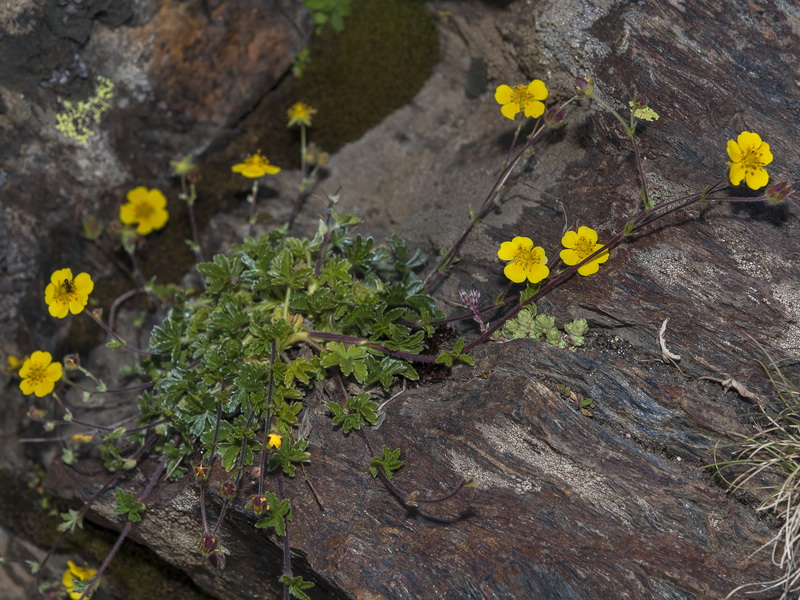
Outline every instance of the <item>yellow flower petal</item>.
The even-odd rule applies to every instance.
[[[537,283],[548,277],[549,273],[549,268],[544,264],[540,263],[532,266],[528,269],[527,274],[528,280],[532,283]]]
[[[23,379],[20,383],[20,388],[23,394],[30,395],[34,393],[34,387],[32,382],[28,379]]]
[[[504,267],[504,273],[506,277],[510,280],[515,283],[520,283],[526,280],[526,271],[519,263],[515,262],[511,262]]]
[[[578,233],[569,229],[562,238],[562,245],[566,248],[572,248],[576,245],[578,238]]]
[[[543,114],[545,105],[542,102],[536,101],[526,103],[524,113],[526,117],[537,118]]]
[[[130,225],[136,222],[135,209],[133,203],[121,205],[119,216],[121,222],[125,225]]]
[[[531,239],[524,237],[515,237],[511,242],[503,242],[498,252],[498,258],[507,261],[515,259],[520,249],[527,250],[534,246]]]
[[[734,162],[740,162],[743,158],[743,154],[741,149],[737,143],[733,140],[728,140],[727,145],[727,152],[730,159]]]
[[[548,97],[549,93],[547,88],[543,81],[537,79],[532,81],[527,88],[527,92],[532,96],[534,100],[544,100]]]
[[[773,160],[773,156],[770,147],[768,143],[762,143],[761,147],[759,148],[760,162],[763,165],[769,165]]]
[[[63,368],[61,362],[52,362],[47,368],[46,372],[47,378],[55,382],[61,380],[63,373]]]
[[[747,170],[746,177],[746,183],[749,188],[755,190],[767,185],[769,178],[767,171],[760,167],[759,167],[752,171]]]
[[[731,184],[735,186],[741,183],[745,176],[745,168],[744,163],[740,162],[735,162],[730,165],[729,178]]]
[[[81,295],[89,295],[93,291],[94,287],[94,283],[92,280],[90,275],[86,273],[80,273],[74,280],[74,287],[76,294]]]
[[[57,318],[65,318],[69,311],[69,307],[68,303],[64,302],[54,302],[48,305],[48,310],[50,315]]]
[[[596,231],[590,228],[585,226],[580,226],[577,233],[579,238],[582,237],[586,239],[591,245],[595,245],[598,239],[598,235]]]
[[[51,282],[56,286],[60,284],[66,279],[72,280],[73,278],[72,272],[70,268],[65,268],[54,271],[51,277]]]
[[[510,102],[501,106],[501,111],[502,115],[509,119],[514,120],[516,115],[520,110],[520,105],[514,102]]]
[[[579,252],[573,249],[568,248],[561,251],[559,255],[561,259],[566,265],[571,266],[575,265],[582,261],[585,256]]]
[[[746,153],[752,150],[757,149],[762,145],[762,141],[759,135],[751,132],[744,131],[739,134],[737,141],[738,144],[744,153]]]
[[[497,87],[494,98],[498,103],[503,105],[508,103],[511,101],[512,89],[510,86],[504,84]]]
[[[593,260],[578,268],[578,273],[583,276],[587,276],[598,272],[599,268],[599,262]]]

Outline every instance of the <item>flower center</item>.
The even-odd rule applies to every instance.
[[[36,363],[31,366],[29,373],[26,378],[30,380],[35,386],[46,379],[46,368],[43,364]]]
[[[523,107],[531,100],[530,96],[527,90],[527,86],[520,84],[512,88],[511,101],[516,103]]]
[[[151,219],[154,213],[153,207],[150,203],[146,202],[140,202],[135,205],[134,209],[134,213],[137,221],[146,221]]]
[[[759,167],[763,167],[765,164],[762,158],[762,153],[758,149],[750,148],[744,154],[742,161],[747,172],[755,172]]]
[[[588,239],[580,235],[573,249],[579,256],[581,260],[585,259],[588,256],[594,251],[594,244],[590,243]]]
[[[54,300],[57,302],[68,302],[75,292],[73,280],[69,279],[64,279],[57,287],[54,296]]]
[[[532,248],[530,249],[519,249],[514,262],[518,263],[523,269],[528,270],[533,266],[541,263],[541,256]]]
[[[254,155],[248,155],[245,160],[245,164],[249,167],[263,167],[270,163],[266,158],[258,153]]]

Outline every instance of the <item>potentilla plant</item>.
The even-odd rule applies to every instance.
[[[394,235],[382,244],[352,231],[360,219],[335,209],[335,196],[327,199],[317,233],[310,239],[289,236],[289,223],[259,237],[249,237],[228,251],[196,266],[205,281],[202,291],[184,290],[154,298],[165,310],[162,321],[152,329],[148,349],[133,348],[104,320],[100,309],[85,310],[94,286],[90,275],[59,266],[43,294],[53,318],[85,313],[108,333],[112,347],[137,353],[142,385],[111,391],[73,356],[65,357],[64,366],[39,349],[23,361],[8,359],[9,368],[18,372],[22,392],[36,398],[29,414],[52,428],[67,423],[83,427],[89,440],[100,436],[99,451],[111,477],[81,509],[62,513],[62,536],[80,526],[91,505],[107,493],[115,496],[116,513],[126,517],[118,543],[98,568],[70,568],[64,591],[74,598],[88,598],[134,524],[147,517],[147,500],[160,480],[190,477],[199,490],[202,527],[196,542],[197,553],[213,568],[225,567],[228,551],[220,543],[219,530],[231,505],[238,502],[253,514],[254,525],[283,545],[283,597],[306,598],[310,583],[293,573],[289,553],[293,508],[284,483],[312,459],[310,440],[300,435],[298,426],[312,388],[323,379],[334,382],[327,407],[332,425],[345,435],[361,437],[370,452],[364,466],[408,507],[450,500],[471,481],[456,482],[445,496],[427,499],[397,483],[395,476],[403,465],[401,448],[373,449],[364,430],[385,421],[378,401],[401,380],[417,381],[419,364],[473,364],[468,352],[485,341],[530,337],[561,347],[582,345],[588,326],[582,319],[567,323],[562,334],[551,317],[537,313],[535,301],[573,276],[596,276],[613,256],[614,247],[659,219],[700,201],[783,202],[792,189],[787,183],[774,184],[755,197],[724,197],[724,178],[693,194],[655,204],[650,197],[636,140],[638,121],[659,118],[640,95],[630,100],[630,115],[625,119],[598,95],[592,79],[578,78],[574,97],[547,109],[549,90],[541,79],[514,86],[500,85],[494,95],[503,117],[520,121],[501,170],[478,208],[469,207],[469,224],[424,280],[418,276],[427,259]],[[492,303],[482,306],[477,290],[461,290],[459,297],[467,313],[445,318],[433,294],[458,259],[466,238],[492,210],[516,170],[548,129],[564,126],[570,105],[581,99],[594,100],[620,122],[635,154],[642,207],[611,236],[584,224],[565,231],[557,252],[535,244],[536,232],[525,232],[501,243],[496,256],[509,283]],[[80,373],[89,378],[99,393],[138,393],[139,420],[132,428],[111,428],[76,419],[60,395],[63,385],[74,385]],[[134,278],[152,297],[157,287],[143,282],[135,261],[135,248],[168,222],[163,193],[140,186],[130,191],[116,230],[132,261]],[[753,132],[743,132],[727,143],[729,184],[761,189],[770,182],[765,168],[773,161],[769,145]],[[306,131],[316,110],[300,102],[288,109],[289,126],[300,126],[302,142],[300,204],[305,200],[320,162],[310,162]],[[258,151],[231,169],[254,182],[248,199],[254,223],[259,182],[282,171]],[[429,352],[436,330],[459,320],[474,320],[480,332],[470,340],[459,339],[452,348]],[[190,156],[172,162],[173,173],[181,178],[181,198],[189,204],[191,220],[199,176]],[[122,476],[148,457],[154,457],[158,465],[142,491],[135,493],[121,485]],[[246,472],[258,481],[257,491],[245,499],[239,491]],[[103,228],[87,221],[83,235],[97,241]],[[220,504],[212,520],[206,506],[212,497]],[[222,485],[211,487],[214,470],[224,474]],[[202,257],[195,223],[193,249]],[[45,396],[54,398],[53,406],[37,405]]]

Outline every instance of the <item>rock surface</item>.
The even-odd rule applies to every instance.
[[[394,480],[404,491],[420,490],[420,498],[446,494],[465,476],[474,475],[477,487],[410,514],[366,469],[368,454],[360,440],[333,431],[316,398],[310,402],[312,464],[305,470],[325,509],[323,513],[301,476],[287,485],[296,510],[290,533],[297,572],[317,582],[316,598],[616,598],[719,599],[741,584],[775,578],[767,552],[751,555],[777,531],[755,513],[752,494],[727,494],[706,469],[717,446],[752,431],[750,402],[698,376],[733,377],[758,394],[769,394],[752,337],[777,357],[798,346],[800,226],[795,203],[777,207],[709,203],[675,218],[619,248],[597,276],[571,280],[540,305],[560,321],[586,316],[594,330],[587,348],[574,353],[525,340],[478,348],[475,368],[457,367],[448,380],[408,390],[389,403],[383,427],[366,433],[371,445],[402,448],[405,465]],[[415,100],[332,158],[326,190],[343,186],[343,204],[366,218],[364,230],[380,235],[397,232],[432,252],[455,241],[467,220],[467,204],[480,205],[503,159],[515,125],[501,117],[491,92],[497,84],[545,79],[555,100],[568,99],[575,75],[595,76],[604,98],[623,108],[633,93],[644,93],[662,117],[641,133],[648,182],[656,200],[692,193],[726,175],[725,142],[744,130],[759,131],[777,157],[769,169],[773,181],[799,181],[798,138],[798,8],[785,4],[733,2],[724,11],[711,2],[640,3],[518,0],[510,3],[432,2],[442,36],[442,61]],[[632,153],[612,118],[584,102],[570,114],[568,127],[548,136],[502,204],[473,234],[455,271],[438,296],[456,302],[458,287],[475,287],[492,299],[505,284],[495,256],[498,243],[525,234],[547,248],[557,249],[566,213],[568,226],[590,224],[607,240],[634,214],[639,201]],[[241,506],[220,534],[230,554],[225,572],[205,569],[191,547],[200,530],[196,489],[167,485],[135,535],[220,598],[261,598],[275,590],[280,552],[275,542],[252,529]],[[93,483],[56,464],[49,483],[65,498],[86,499]],[[681,373],[661,361],[656,333],[668,316],[667,343],[681,357]],[[593,401],[590,419],[557,394],[564,384]],[[231,217],[223,214],[211,221],[209,235],[222,245]],[[114,523],[108,502],[93,515],[103,523]],[[488,82],[475,81],[478,63],[487,65]]]

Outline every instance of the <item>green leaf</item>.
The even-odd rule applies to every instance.
[[[462,352],[465,345],[463,338],[460,338],[455,345],[453,351],[443,351],[437,358],[435,362],[438,364],[443,364],[449,367],[453,365],[456,360],[464,362],[470,366],[474,365],[473,359],[466,354]]]
[[[541,284],[534,284],[528,283],[525,289],[520,292],[519,304],[522,305],[527,300],[539,291]],[[532,303],[527,306],[532,308],[534,315],[536,310],[535,304]]]
[[[265,494],[268,504],[267,515],[255,523],[255,527],[264,529],[273,528],[278,536],[284,536],[286,532],[286,521],[292,521],[292,513],[289,500],[278,501],[277,497],[272,493],[268,492]]]
[[[237,257],[230,257],[223,255],[216,255],[211,263],[201,263],[196,266],[197,270],[206,277],[206,288],[209,293],[216,294],[231,288],[237,282],[243,267],[241,260]]]
[[[117,514],[127,514],[129,521],[133,522],[137,522],[141,521],[141,514],[146,508],[145,504],[134,500],[132,492],[127,492],[121,489],[117,489],[115,496],[117,504],[112,511]]]
[[[400,456],[401,452],[399,448],[392,451],[385,445],[382,447],[383,457],[371,457],[369,470],[374,478],[378,476],[378,468],[382,469],[385,476],[391,480],[394,472],[398,470],[403,466],[404,462],[400,460]]]
[[[309,441],[301,439],[291,445],[283,444],[278,452],[274,453],[270,458],[268,465],[270,470],[281,468],[286,475],[290,477],[294,477],[296,470],[295,463],[306,463],[310,462],[310,455],[306,450]]]
[[[83,528],[83,523],[82,518],[79,514],[79,511],[72,509],[68,509],[67,513],[60,513],[62,521],[57,527],[58,532],[62,532],[67,531],[72,533],[76,527]]]
[[[283,585],[287,586],[290,594],[299,600],[310,600],[310,597],[301,590],[309,589],[315,585],[312,582],[306,581],[301,576],[291,577],[287,575],[282,575],[279,580]]]
[[[310,384],[311,376],[316,374],[318,370],[318,366],[313,363],[319,361],[310,361],[304,358],[297,358],[288,364],[284,376],[284,383],[287,387],[291,386],[294,380],[296,379],[306,385]]]

